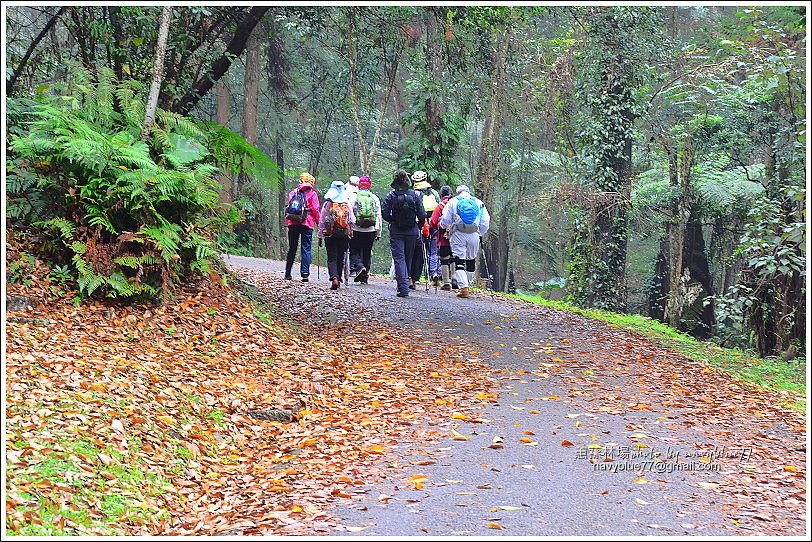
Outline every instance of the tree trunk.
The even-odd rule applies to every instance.
[[[387,79],[387,87],[384,99],[383,99],[380,112],[371,144],[364,163],[362,163],[361,171],[363,175],[370,175],[382,129],[397,76],[400,57],[403,51],[402,44],[398,44],[395,49],[392,64],[386,71]]]
[[[403,115],[406,109],[406,105],[403,101],[404,91],[401,78],[397,76],[395,80],[394,96],[398,135],[397,156],[402,156],[405,152],[404,146],[403,144],[407,137],[406,131],[403,125]]]
[[[628,240],[628,214],[631,186],[632,160],[632,132],[631,127],[635,117],[632,108],[633,101],[629,94],[629,89],[620,80],[624,79],[626,64],[620,55],[606,73],[607,78],[615,81],[606,90],[606,106],[616,108],[624,123],[614,123],[608,128],[606,138],[619,146],[617,152],[605,159],[605,165],[609,167],[613,173],[612,178],[605,178],[599,182],[599,188],[603,193],[605,200],[597,210],[595,220],[595,242],[594,251],[599,268],[596,273],[595,284],[589,297],[588,305],[610,310],[623,311],[626,307],[626,256]]]
[[[7,82],[6,95],[12,95],[15,89],[16,84],[22,72],[26,66],[33,52],[45,36],[53,27],[67,8],[62,6],[53,17],[51,17],[37,36],[32,41],[16,68]]]
[[[493,72],[490,83],[488,110],[482,135],[477,170],[477,189],[478,195],[488,209],[493,224],[498,225],[500,230],[507,217],[502,217],[506,210],[497,211],[495,203],[495,189],[498,178],[499,138],[503,121],[502,108],[506,78],[505,66],[510,40],[508,29],[497,34],[496,45],[492,60]],[[508,260],[508,254],[502,256],[501,251],[507,252],[507,236],[500,231],[494,240],[485,244],[485,256],[492,267],[489,271],[495,277],[504,277],[506,270],[502,264]],[[496,290],[503,288],[504,280],[500,280],[499,284],[493,284]]]
[[[279,259],[284,258],[286,253],[287,243],[286,229],[284,215],[285,217],[285,208],[287,204],[287,189],[285,181],[285,173],[284,155],[281,138],[277,131],[275,146],[275,156],[279,175],[277,200],[279,209],[278,216],[278,228],[279,234],[276,245],[277,252]]]
[[[230,123],[231,111],[231,103],[228,88],[224,80],[219,80],[215,87],[216,95],[216,113],[215,122],[220,125],[228,128]],[[219,180],[221,186],[220,195],[220,202],[230,204],[233,202],[233,182],[230,173],[226,171],[222,171]]]
[[[255,33],[253,31],[248,39],[246,47],[246,52],[244,82],[245,89],[244,93],[243,110],[243,138],[254,146],[257,142],[257,130],[258,112],[260,56],[259,43]]]
[[[123,38],[123,33],[120,16],[120,6],[108,6],[108,15],[113,32],[112,38],[112,50],[113,69],[116,77],[119,81],[123,79],[123,64],[124,56],[121,50]]]
[[[649,299],[649,315],[698,338],[707,338],[712,334],[714,323],[713,304],[704,305],[704,300],[713,294],[712,280],[706,252],[701,222],[697,219],[694,212],[696,204],[693,188],[692,171],[695,161],[692,138],[688,135],[682,147],[669,152],[669,173],[671,184],[677,188],[680,195],[672,207],[671,217],[666,226],[665,234],[661,243],[655,271],[655,283]]]
[[[218,58],[204,75],[194,83],[192,87],[177,103],[172,109],[186,116],[198,102],[228,70],[234,58],[239,57],[245,49],[247,42],[255,27],[270,8],[269,6],[251,7],[247,15],[240,21],[235,30],[232,38],[222,56]]]
[[[356,13],[353,8],[348,8],[348,16],[347,45],[348,49],[347,58],[350,70],[350,83],[349,87],[352,115],[356,132],[356,136],[358,144],[359,164],[361,170],[364,171],[366,153],[364,133],[361,123],[360,114],[360,102],[358,86],[358,62],[357,39],[357,26]]]
[[[147,102],[143,126],[141,134],[141,139],[146,140],[155,118],[162,79],[163,78],[164,62],[168,38],[169,25],[171,20],[172,7],[166,5],[162,10],[154,60],[152,84]]]
[[[424,12],[424,22],[426,30],[426,60],[427,70],[430,75],[430,81],[437,83],[441,82],[440,55],[440,37],[436,15],[432,8],[426,8]],[[441,100],[430,92],[425,100],[426,122],[426,136],[430,146],[441,145],[439,130],[442,126],[442,119],[443,113]],[[443,166],[439,163],[438,170]]]

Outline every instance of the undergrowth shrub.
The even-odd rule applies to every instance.
[[[208,146],[207,133],[189,118],[160,110],[146,141],[139,140],[144,114],[144,103],[134,82],[117,82],[110,70],[103,70],[94,83],[86,72],[78,71],[61,94],[32,101],[9,100],[9,148],[7,164],[7,227],[27,232],[39,240],[41,250],[61,266],[63,278],[68,264],[74,273],[81,296],[138,297],[166,300],[185,274],[208,273],[218,252],[214,241],[219,226],[235,215],[219,204],[216,161]]]

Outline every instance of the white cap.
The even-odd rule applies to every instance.
[[[458,194],[460,194],[463,192],[469,192],[470,194],[470,189],[465,185],[459,185],[456,190],[457,195]]]

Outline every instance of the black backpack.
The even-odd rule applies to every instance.
[[[392,223],[401,229],[409,229],[417,225],[418,205],[416,193],[411,190],[399,194],[395,193],[391,208]]]

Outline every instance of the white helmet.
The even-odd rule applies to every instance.
[[[418,182],[423,181],[427,178],[427,174],[425,171],[419,170],[417,171],[416,171],[412,174],[411,178],[413,182]]]

